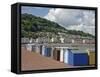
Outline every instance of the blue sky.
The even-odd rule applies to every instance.
[[[25,13],[31,14],[36,16],[43,17],[47,14],[48,14],[50,8],[46,8],[38,7],[24,6],[21,7],[21,12],[22,14]]]

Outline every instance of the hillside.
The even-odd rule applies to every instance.
[[[73,35],[79,35],[85,37],[92,37],[93,39],[94,36],[90,34],[82,32],[83,31],[69,30],[68,30],[56,23],[45,19],[43,18],[37,17],[30,14],[22,14],[21,17],[21,24],[22,28],[21,26],[22,37],[31,37],[35,38],[40,37],[48,37],[46,36],[50,37],[55,36],[59,36],[59,34],[57,33],[61,32],[59,33],[64,33],[66,36],[66,34]]]

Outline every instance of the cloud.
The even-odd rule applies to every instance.
[[[88,10],[80,10],[76,9],[78,10],[74,9],[63,9],[55,8],[57,9],[54,8],[50,9],[47,15],[43,17],[45,18],[52,21],[56,22],[62,26],[68,29],[80,30],[94,35],[95,33],[95,15],[94,11]]]
[[[95,26],[88,26],[81,24],[79,25],[72,25],[71,27],[71,25],[67,27],[67,29],[74,30],[78,30],[82,31],[86,33],[91,33],[89,34],[95,35]]]

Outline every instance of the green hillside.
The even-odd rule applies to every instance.
[[[30,14],[22,14],[21,17],[21,28],[22,36],[20,37],[30,37],[34,38],[41,37],[46,37],[59,36],[58,32],[59,33],[60,32],[61,33],[68,34],[73,35],[71,34],[75,35],[79,35],[85,37],[95,37],[93,35],[86,33],[85,33],[81,31],[72,30],[68,30],[56,23],[45,19],[43,18],[37,17]]]

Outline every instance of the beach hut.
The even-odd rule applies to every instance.
[[[40,46],[35,46],[35,51],[36,53],[40,53]]]
[[[63,62],[64,60],[64,48],[60,48],[60,62]]]
[[[86,51],[82,50],[67,50],[69,51],[68,54],[68,64],[75,66],[87,66],[88,64],[88,55]]]
[[[30,51],[34,51],[35,53],[35,45],[27,44],[26,47],[27,50]]]
[[[53,52],[55,48],[56,47],[51,47],[51,57],[53,60]]]
[[[63,56],[64,60],[65,61],[63,62],[68,64],[68,49],[64,49],[64,58]]]
[[[29,52],[30,51],[32,50],[32,46],[28,44],[26,44],[26,48]]]
[[[53,59],[59,61],[60,61],[60,48],[55,48],[53,52]]]
[[[52,48],[50,47],[45,47],[44,52],[44,56],[49,57],[51,57]]]
[[[89,49],[87,50],[89,57],[89,65],[95,65],[95,49]]]
[[[40,54],[44,56],[49,57],[51,56],[52,48],[51,47],[47,47],[43,45],[41,45],[40,48]]]
[[[65,62],[65,64],[68,58],[68,49],[67,51],[68,47],[60,47],[60,62]]]
[[[68,47],[56,47],[53,52],[53,58],[58,61],[63,62],[64,62],[64,58],[66,57],[67,58],[68,57],[66,53]]]
[[[40,47],[40,54],[44,56],[45,52],[44,54],[45,47],[46,46],[42,45]]]

